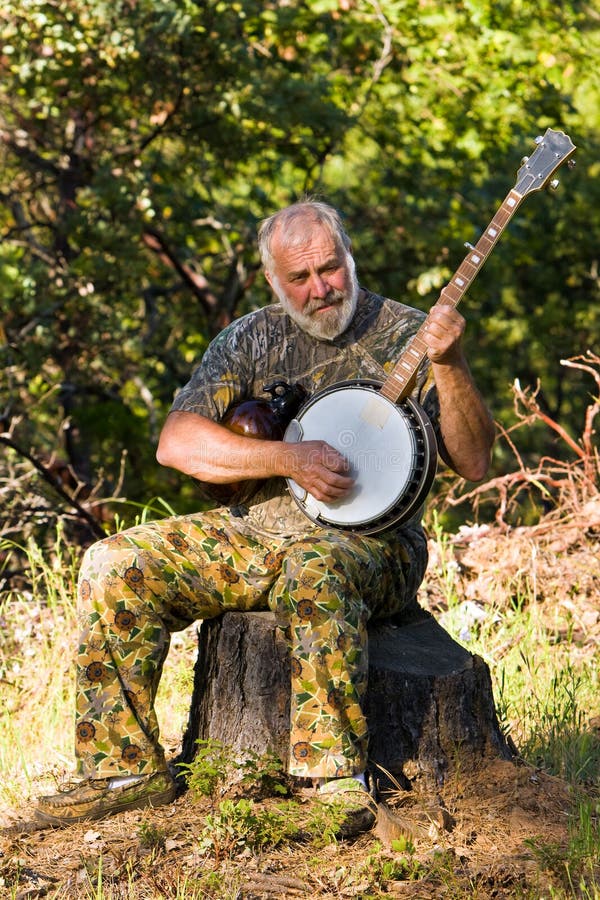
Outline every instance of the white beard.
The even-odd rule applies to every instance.
[[[289,316],[306,332],[315,338],[329,340],[334,339],[345,331],[355,314],[360,290],[356,276],[356,270],[354,260],[351,255],[347,253],[346,258],[349,286],[347,291],[332,290],[323,300],[309,301],[302,312],[294,308],[276,276],[272,275],[271,280],[271,286],[278,300]],[[337,303],[335,307],[325,312],[318,313],[317,310],[332,303]]]

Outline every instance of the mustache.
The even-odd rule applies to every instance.
[[[303,313],[309,316],[321,309],[326,307],[344,302],[346,298],[346,292],[335,289],[328,293],[326,297],[323,299],[309,301],[304,308]]]

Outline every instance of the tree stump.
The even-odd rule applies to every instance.
[[[381,766],[403,784],[407,765],[438,785],[457,762],[465,763],[465,758],[513,757],[497,721],[489,671],[486,663],[457,644],[429,613],[416,606],[411,615],[369,624],[369,676],[366,710],[370,733],[369,762],[373,770]],[[260,755],[273,751],[286,763],[289,749],[290,666],[286,640],[270,612],[229,612],[216,619],[200,623],[199,648],[189,720],[178,762],[192,761],[198,739],[215,739],[242,754],[247,749]]]

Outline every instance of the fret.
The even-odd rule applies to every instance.
[[[454,285],[447,285],[442,289],[441,294],[443,297],[447,297],[450,301],[450,305],[455,305],[460,299],[462,292],[459,292]]]
[[[395,384],[392,382],[397,381],[392,374],[386,380],[380,389],[380,393],[392,402],[397,402],[401,395],[402,391],[405,386],[404,383],[399,383]]]
[[[396,367],[388,377],[386,381],[390,382],[394,381],[401,387],[403,387],[407,379],[398,372]]]

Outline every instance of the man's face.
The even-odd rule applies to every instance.
[[[291,318],[310,334],[320,339],[333,339],[347,328],[355,312],[359,290],[352,256],[339,246],[322,226],[312,225],[306,240],[294,242],[289,246],[282,246],[277,233],[273,237],[271,252],[273,263],[272,271],[265,274],[276,296]]]

